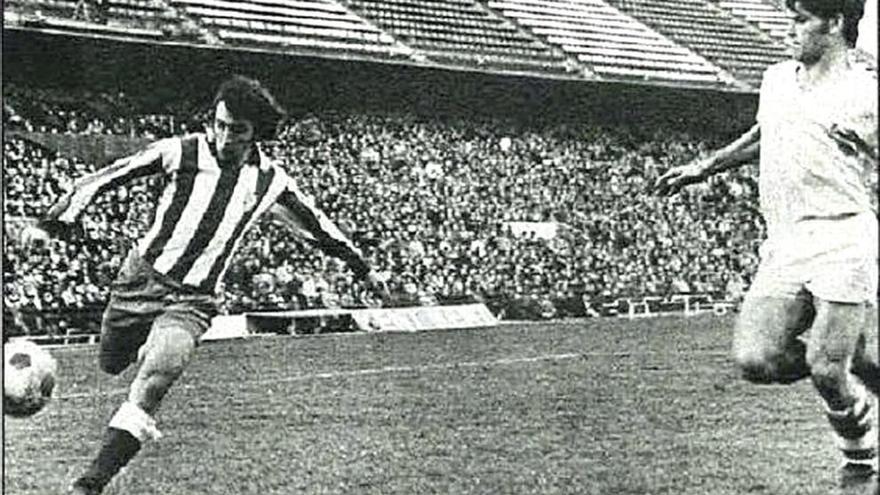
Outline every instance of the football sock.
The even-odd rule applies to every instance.
[[[866,393],[864,388],[859,387],[860,393],[854,403],[846,409],[840,410],[827,410],[827,416],[830,424],[834,430],[838,445],[843,455],[845,465],[860,465],[876,471],[878,464],[878,439],[875,422],[876,405],[874,399]]]
[[[161,434],[157,428],[155,419],[133,402],[129,400],[124,402],[110,421],[109,427],[126,431],[141,442],[151,439],[156,439],[161,438]]]
[[[75,485],[86,488],[98,494],[104,487],[139,451],[143,442],[149,439],[157,438],[161,436],[155,424],[155,420],[136,405],[130,402],[124,402],[111,420],[105,434],[100,451],[84,475],[76,481]]]

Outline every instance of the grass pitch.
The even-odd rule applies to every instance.
[[[788,387],[757,387],[738,380],[727,357],[733,318],[708,315],[694,318],[599,319],[406,334],[354,334],[305,337],[277,337],[203,344],[189,369],[167,397],[157,417],[165,438],[146,445],[137,459],[107,488],[107,494],[563,494],[825,495],[832,493],[838,460],[819,400],[807,382]],[[91,459],[107,421],[124,396],[132,369],[116,378],[97,373],[95,347],[55,349],[59,364],[58,397],[46,410],[27,420],[4,419],[4,493],[28,495],[60,494]]]

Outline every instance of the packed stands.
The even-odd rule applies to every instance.
[[[203,129],[205,109],[194,106],[175,105],[172,114],[170,108],[151,113],[139,112],[133,113],[132,109],[140,106],[141,102],[121,92],[111,94],[88,91],[71,94],[66,92],[23,87],[8,83],[4,88],[4,123],[7,132],[16,131],[74,135],[111,135],[155,139]]]
[[[381,270],[390,273],[395,305],[483,300],[497,313],[511,311],[511,301],[537,300],[554,308],[554,314],[575,314],[584,297],[595,300],[632,296],[703,293],[722,299],[737,298],[756,264],[756,247],[764,232],[755,210],[754,170],[742,169],[729,180],[714,180],[668,200],[644,192],[660,170],[698,155],[715,145],[710,137],[642,129],[638,125],[610,127],[564,124],[531,127],[503,120],[425,119],[407,114],[327,113],[303,120],[287,129],[280,140],[266,149],[294,173],[302,185]],[[68,238],[53,240],[29,254],[10,241],[4,253],[4,297],[15,321],[39,321],[44,331],[87,327],[95,316],[71,322],[62,312],[98,307],[105,301],[107,287],[132,240],[146,228],[161,184],[151,179],[103,194],[84,216],[81,227]],[[224,280],[227,311],[369,305],[363,289],[339,263],[304,247],[282,227],[264,220],[246,237]],[[72,179],[99,166],[55,154],[23,138],[11,137],[4,143],[6,218],[36,218],[68,187]],[[26,112],[14,109],[5,113],[33,127]]]

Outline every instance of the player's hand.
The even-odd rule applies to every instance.
[[[878,153],[877,149],[870,146],[854,131],[840,127],[834,123],[828,130],[828,134],[836,143],[843,153],[852,156],[858,156],[876,161],[878,158]]]
[[[653,190],[658,194],[664,196],[675,194],[687,185],[700,182],[706,178],[709,165],[708,160],[700,160],[683,165],[671,168],[661,175],[654,183]]]
[[[49,232],[37,226],[28,226],[23,229],[20,234],[20,241],[26,251],[28,251],[36,247],[40,244],[44,244],[48,242],[50,238]]]
[[[389,278],[388,274],[384,274],[371,270],[366,276],[364,280],[367,288],[372,294],[376,298],[383,302],[388,300],[390,297],[390,293],[387,282]]]

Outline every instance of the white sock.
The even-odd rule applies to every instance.
[[[129,401],[124,401],[110,421],[109,427],[127,431],[141,442],[151,439],[158,439],[162,436],[156,425],[156,420],[134,403]]]

